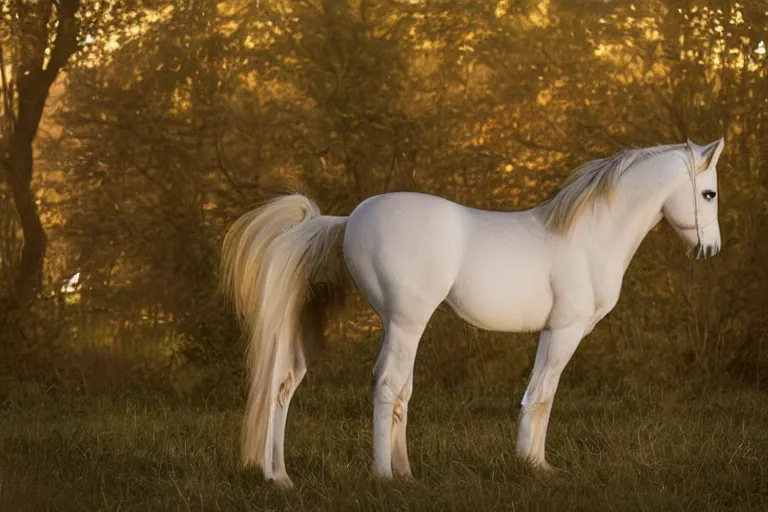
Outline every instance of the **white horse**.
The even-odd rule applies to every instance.
[[[617,303],[627,266],[648,231],[664,217],[700,259],[716,255],[722,246],[718,220],[716,164],[725,142],[721,139],[702,148],[692,143],[629,150],[581,165],[552,199],[527,211],[509,212],[475,210],[435,196],[413,193],[390,193],[372,197],[359,204],[348,217],[323,216],[312,199],[296,194],[276,198],[236,220],[223,243],[222,284],[233,300],[249,335],[250,392],[242,432],[243,463],[261,466],[265,477],[283,487],[292,487],[284,462],[284,436],[289,403],[307,369],[322,332],[323,295],[314,289],[337,233],[344,229],[343,258],[353,279],[382,321],[385,339],[373,372],[373,475],[412,478],[406,440],[408,404],[413,388],[413,369],[419,341],[432,313],[445,301],[462,319],[479,328],[506,332],[542,331],[530,380],[520,406],[516,453],[540,468],[551,468],[545,458],[545,438],[553,400],[562,372],[580,342]]]

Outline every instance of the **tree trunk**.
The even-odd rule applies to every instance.
[[[4,114],[10,119],[11,133],[0,159],[5,180],[11,189],[15,207],[22,227],[24,242],[21,255],[11,286],[11,303],[17,308],[25,308],[35,297],[42,285],[42,273],[47,244],[47,239],[39,216],[32,184],[34,166],[33,147],[50,89],[66,62],[78,49],[78,29],[75,15],[79,7],[79,0],[62,0],[55,2],[41,0],[25,9],[22,18],[22,36],[14,53],[16,57],[14,76],[16,80],[15,94],[10,88],[7,79],[3,75],[3,98],[5,102]],[[56,13],[55,37],[52,46],[48,46],[48,28],[54,8]],[[44,57],[50,48],[48,62]],[[5,66],[5,62],[0,60],[0,66]]]
[[[24,240],[22,251],[12,286],[13,301],[18,305],[22,306],[28,303],[34,298],[42,283],[42,271],[47,244],[46,236],[37,209],[31,183],[33,167],[32,149],[31,144],[19,146],[14,145],[12,140],[12,146],[7,156],[6,163],[9,170],[8,182],[13,194],[14,204],[21,224]]]

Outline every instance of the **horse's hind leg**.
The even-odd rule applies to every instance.
[[[292,359],[288,371],[279,385],[276,400],[272,426],[272,473],[270,478],[280,487],[288,489],[293,487],[293,483],[287,473],[285,461],[285,433],[289,407],[296,390],[302,381],[310,365],[315,361],[323,343],[322,337],[323,333],[322,310],[310,304],[303,313],[301,336],[291,352]]]
[[[413,371],[410,376],[405,387],[396,400],[393,410],[392,445],[392,468],[395,475],[409,479],[413,477],[408,456],[406,430],[407,426],[408,408],[409,401],[413,388]]]
[[[307,366],[301,359],[297,359],[293,366],[285,376],[279,386],[273,419],[273,427],[272,448],[273,452],[272,465],[272,473],[270,477],[279,487],[287,489],[292,488],[293,484],[286,470],[284,450],[285,431],[290,403],[297,388],[306,374]]]
[[[398,406],[398,413],[402,411],[401,407],[408,403],[401,399],[411,393],[404,393],[412,375],[418,344],[431,313],[422,321],[416,322],[402,318],[395,321],[390,320],[385,322],[385,335],[382,348],[374,369],[373,457],[372,470],[375,476],[389,478],[393,477],[393,433],[402,434],[402,440],[396,441],[398,470],[405,470],[400,456],[405,454],[405,422],[402,429],[396,427],[395,407]]]
[[[428,200],[424,205],[411,196],[390,196],[383,199],[373,198],[350,215],[344,238],[344,259],[355,283],[381,319],[384,332],[382,347],[373,371],[373,451],[372,472],[376,477],[391,478],[394,472],[408,474],[404,416],[401,424],[399,418],[407,406],[411,388],[406,389],[412,374],[418,345],[423,332],[433,313],[449,294],[458,274],[463,252],[463,223],[454,206],[439,205]]]

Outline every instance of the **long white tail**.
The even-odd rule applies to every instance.
[[[337,234],[347,222],[347,217],[322,216],[317,205],[305,196],[294,194],[273,199],[256,209],[246,213],[236,220],[225,237],[222,250],[221,279],[222,290],[233,299],[237,312],[249,336],[247,354],[250,386],[242,433],[242,453],[244,465],[257,464],[268,474],[272,471],[272,421],[281,383],[290,378],[292,364],[296,357],[305,357],[301,336],[307,337],[310,333],[302,333],[303,314],[312,290],[311,286],[323,268]]]

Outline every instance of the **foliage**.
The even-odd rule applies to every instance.
[[[768,21],[759,3],[661,0],[634,4],[557,1],[493,2],[372,2],[368,0],[175,2],[157,1],[82,4],[79,11],[81,49],[70,59],[36,145],[38,173],[34,177],[41,218],[49,240],[39,312],[54,325],[36,336],[36,347],[51,353],[37,378],[56,373],[84,390],[138,376],[156,386],[198,396],[214,390],[239,390],[242,349],[236,324],[215,290],[220,238],[235,216],[277,191],[298,189],[312,194],[327,213],[344,214],[369,195],[395,190],[417,190],[435,193],[474,207],[512,209],[531,207],[552,193],[569,171],[583,161],[630,147],[682,141],[686,136],[701,144],[725,135],[728,144],[720,164],[724,252],[713,261],[692,266],[675,237],[661,228],[648,237],[629,270],[619,306],[585,343],[590,359],[577,355],[574,366],[607,377],[613,364],[630,373],[639,362],[648,369],[637,380],[678,380],[684,376],[723,377],[760,385],[766,377],[765,257],[766,172],[768,61],[757,49]],[[25,240],[10,212],[8,191],[0,186],[0,252],[1,292],[9,287]],[[354,316],[331,337],[351,341],[376,337],[377,324],[359,300]],[[492,348],[492,367],[530,356],[503,348],[510,336],[470,331],[461,335]],[[109,377],[73,368],[71,361],[92,354],[97,362],[106,354],[127,369]],[[459,323],[440,313],[427,335],[456,340]],[[3,47],[17,28],[6,15]],[[80,282],[68,292],[61,285],[78,271]],[[480,371],[496,375],[486,364]]]

